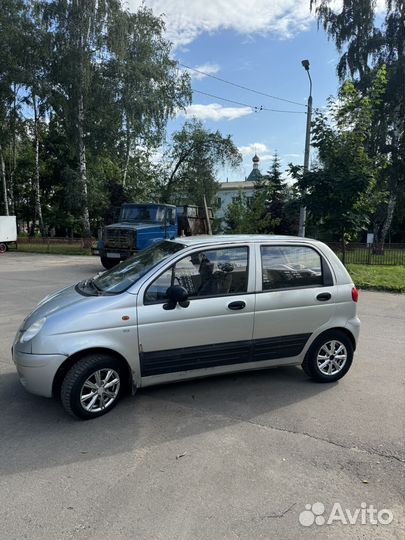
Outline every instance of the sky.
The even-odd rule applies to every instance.
[[[173,56],[182,64],[273,96],[298,102],[294,104],[249,92],[192,71],[193,104],[168,123],[168,133],[181,128],[186,118],[196,117],[202,120],[207,129],[218,130],[224,135],[230,134],[243,156],[243,164],[237,169],[225,168],[218,171],[218,181],[243,181],[252,169],[252,158],[255,152],[260,156],[260,169],[262,173],[268,171],[274,151],[279,154],[283,171],[287,169],[289,163],[302,164],[305,138],[306,106],[309,89],[307,74],[301,64],[301,60],[309,58],[313,87],[314,107],[324,107],[329,96],[336,95],[338,84],[336,69],[338,55],[333,41],[329,41],[322,27],[318,30],[314,15],[310,12],[308,0],[144,0],[144,4],[152,9],[156,15],[163,15],[166,25],[166,34],[173,44]],[[140,4],[139,0],[128,0],[128,9],[135,10]],[[261,108],[295,112],[291,113],[256,110]],[[230,103],[217,98],[224,98],[238,103]],[[206,96],[198,91],[210,94],[217,97]]]

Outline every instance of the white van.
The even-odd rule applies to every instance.
[[[16,243],[17,237],[16,216],[0,216],[0,254],[5,253],[8,249],[9,243]]]

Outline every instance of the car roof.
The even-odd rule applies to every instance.
[[[308,243],[318,243],[318,241],[314,239],[300,237],[296,236],[270,235],[230,235],[224,234],[226,235],[202,235],[178,237],[174,240],[187,246],[193,246],[203,244],[231,243],[250,242],[266,242],[273,241],[289,243],[303,242]]]

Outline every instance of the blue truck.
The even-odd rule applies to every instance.
[[[210,234],[213,217],[212,209],[189,205],[179,206],[164,204],[150,204],[124,203],[121,208],[118,222],[105,226],[102,232],[102,238],[97,242],[97,246],[91,250],[94,255],[99,255],[104,268],[108,269],[137,252],[162,239],[173,239],[178,236],[189,236],[199,234]]]

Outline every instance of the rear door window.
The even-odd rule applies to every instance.
[[[310,247],[304,246],[261,246],[262,276],[262,291],[292,288],[315,287],[324,286],[324,281],[322,260],[320,254],[315,250]]]

